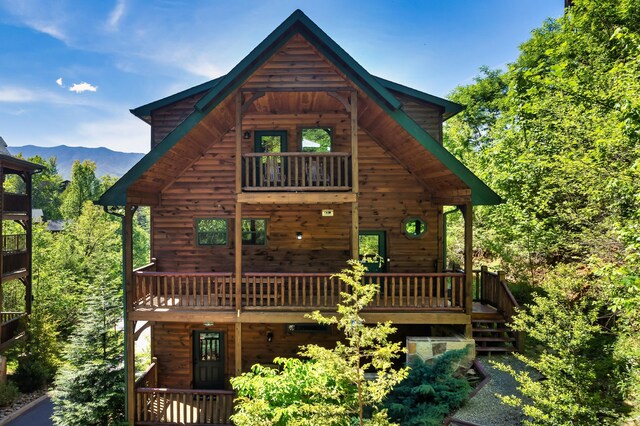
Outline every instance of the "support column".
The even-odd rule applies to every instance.
[[[235,376],[242,374],[242,352],[241,335],[242,331],[241,320],[242,296],[242,204],[236,201],[234,227],[235,267],[235,307],[237,313],[235,327]],[[235,171],[236,191],[236,198],[242,191],[242,94],[239,89],[236,94],[235,105],[235,121],[236,167]]]
[[[27,314],[31,314],[32,308],[32,264],[32,229],[33,225],[32,216],[32,177],[31,173],[24,172],[24,178],[26,186],[27,202],[27,214],[28,220],[25,227],[26,235],[26,247],[28,251],[27,266],[27,275],[24,282],[25,286],[25,310]]]
[[[125,355],[126,377],[126,411],[127,421],[132,425],[134,424],[135,404],[135,341],[134,334],[135,322],[128,320],[133,304],[132,294],[133,282],[133,238],[132,240],[134,206],[127,204],[125,210],[123,229],[124,283],[125,305],[124,309],[125,313]]]
[[[473,306],[473,297],[472,293],[473,283],[473,272],[472,255],[473,245],[472,232],[473,228],[472,223],[472,204],[468,201],[465,205],[461,206],[464,218],[464,260],[465,282],[465,313],[471,317]],[[471,323],[466,326],[466,335],[469,339],[472,336]]]
[[[351,258],[357,260],[359,257],[359,207],[358,203],[359,183],[359,167],[358,144],[358,125],[357,121],[358,109],[358,94],[355,90],[350,93],[350,128],[351,150],[352,192],[356,195],[356,199],[351,206]]]

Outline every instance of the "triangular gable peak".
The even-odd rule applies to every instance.
[[[234,127],[236,106],[234,93],[240,90],[247,105],[247,112],[261,111],[271,113],[288,110],[307,111],[333,109],[337,111],[348,109],[347,94],[355,89],[362,102],[358,110],[358,125],[368,133],[393,157],[433,193],[435,202],[446,204],[457,204],[471,199],[477,204],[493,204],[500,201],[499,197],[476,177],[400,109],[401,103],[301,12],[296,11],[228,74],[220,79],[196,104],[193,112],[174,130],[100,199],[102,204],[124,204],[123,191],[127,191],[129,203],[157,203],[160,192]],[[316,67],[319,73],[306,72]]]

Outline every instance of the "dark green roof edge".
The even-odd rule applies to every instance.
[[[464,106],[446,99],[435,96],[400,84],[380,77],[375,78],[388,89],[396,91],[412,97],[422,101],[431,103],[443,107],[445,112],[445,118],[447,119],[464,110]]]
[[[500,204],[502,199],[494,192],[405,113],[400,109],[401,103],[373,76],[363,68],[300,10],[296,10],[248,55],[226,75],[220,78],[196,104],[195,110],[178,126],[99,198],[97,205],[125,205],[127,188],[184,136],[210,111],[242,83],[244,75],[248,75],[256,69],[270,56],[265,54],[274,51],[284,44],[296,31],[291,31],[298,22],[302,25],[298,30],[308,36],[312,36],[310,40],[321,53],[333,60],[350,79],[355,82],[370,96],[401,126],[464,182],[472,191],[472,203],[478,205]],[[177,100],[180,94],[187,92],[195,94],[213,80],[169,97]]]
[[[374,78],[299,9],[294,12],[255,48],[214,87],[198,101],[195,108],[204,111],[209,111],[217,105],[228,93],[234,89],[231,85],[240,85],[242,75],[253,71],[267,59],[265,53],[286,35],[287,40],[293,33],[287,34],[299,24],[299,31],[311,36],[330,48],[333,54],[333,60],[337,59],[360,76],[369,87],[362,87],[367,94],[386,103],[393,109],[400,108],[401,103]],[[314,43],[316,48],[322,47]]]
[[[189,97],[202,92],[207,91],[214,87],[224,76],[222,76],[179,92],[164,98],[152,102],[130,110],[131,113],[144,120],[145,118],[149,117],[152,111],[182,100]]]

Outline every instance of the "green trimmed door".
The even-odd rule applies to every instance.
[[[204,331],[193,331],[193,385],[194,389],[224,389],[224,333],[220,332]]]
[[[367,271],[372,273],[385,272],[387,255],[386,248],[386,231],[380,230],[376,230],[372,231],[359,231],[359,254],[360,260],[364,260],[363,264],[367,269]]]

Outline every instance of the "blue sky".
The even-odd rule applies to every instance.
[[[410,1],[344,0],[296,1],[202,0],[86,0],[0,0],[0,134],[11,146],[36,145],[102,146],[126,152],[146,152],[149,147],[149,127],[129,113],[131,109],[226,73],[298,7],[371,73],[440,96],[445,96],[457,86],[471,83],[480,66],[503,67],[517,58],[519,45],[548,17],[557,17],[562,14],[563,0],[416,0]]]

